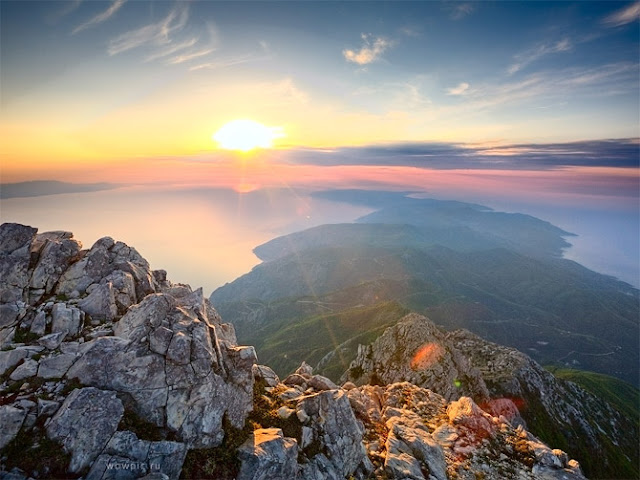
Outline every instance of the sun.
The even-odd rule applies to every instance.
[[[227,123],[218,130],[212,137],[218,144],[220,148],[245,152],[258,148],[272,148],[274,139],[285,136],[281,127],[268,127],[260,123],[247,119],[237,119]]]

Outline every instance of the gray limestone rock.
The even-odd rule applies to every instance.
[[[83,325],[84,317],[84,313],[76,307],[69,307],[62,303],[55,303],[52,308],[51,312],[52,316],[52,333],[65,332],[72,337],[78,335]]]
[[[31,275],[30,284],[30,288],[34,290],[38,290],[42,293],[32,300],[38,300],[42,295],[52,293],[57,282],[73,261],[77,259],[80,253],[81,245],[78,241],[72,239],[71,233],[67,232],[49,232],[37,236],[33,243],[31,250],[32,254],[38,255],[38,261]]]
[[[298,418],[303,417],[305,426],[312,428],[314,440],[318,440],[322,452],[324,452],[338,474],[343,477],[353,474],[360,465],[367,462],[366,452],[362,442],[363,432],[355,417],[347,396],[343,390],[329,390],[301,398],[296,407]]]
[[[109,322],[115,319],[118,314],[113,286],[109,281],[98,285],[93,285],[86,290],[90,291],[89,295],[78,302],[78,306],[81,310],[90,315],[92,320],[96,322]]]
[[[5,447],[18,433],[27,415],[28,411],[25,409],[17,408],[11,405],[0,406],[0,424],[2,427],[0,430],[0,449]]]
[[[38,370],[38,362],[32,359],[28,359],[14,370],[10,376],[10,380],[17,381],[22,380],[36,375]]]
[[[168,479],[175,480],[179,478],[181,469],[187,452],[185,445],[181,443],[165,441],[154,442],[138,439],[134,433],[127,431],[118,431],[112,437],[103,452],[93,464],[86,480],[104,480],[116,478],[146,478],[150,475],[163,476]]]
[[[46,313],[43,311],[39,311],[32,322],[30,328],[30,332],[40,336],[45,334],[46,328]]]
[[[293,439],[284,437],[280,429],[271,428],[255,430],[248,440],[237,450],[241,465],[237,480],[290,480],[296,478],[298,469],[297,458],[298,449],[297,442]]]
[[[67,334],[67,331],[61,331],[49,334],[44,336],[37,340],[38,344],[42,345],[44,347],[49,350],[54,350],[60,346]]]
[[[66,451],[71,452],[70,472],[77,473],[90,466],[102,451],[116,431],[124,410],[122,403],[116,396],[114,392],[103,391],[92,387],[88,387],[72,391],[46,427],[47,434],[51,439],[61,442]]]
[[[37,376],[42,378],[49,379],[62,378],[78,358],[75,354],[60,354],[58,355],[54,355],[41,359],[39,363]]]
[[[280,380],[276,373],[269,367],[267,366],[255,364],[252,370],[254,378],[256,381],[260,380],[264,381],[265,385],[269,387],[274,387],[280,383]]]
[[[321,375],[314,375],[307,383],[309,387],[311,387],[318,391],[325,390],[334,390],[338,388],[336,384],[328,378]]]
[[[5,351],[0,351],[0,375],[4,374],[5,372],[13,367],[28,356],[29,350],[23,347],[19,347],[11,350]]]

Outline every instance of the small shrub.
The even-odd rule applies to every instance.
[[[31,332],[27,329],[17,328],[14,336],[13,343],[23,343],[27,344],[39,338],[38,334]]]
[[[165,439],[165,436],[162,429],[156,425],[142,418],[131,410],[125,409],[123,416],[118,426],[118,430],[125,431],[132,431],[140,440],[157,441],[161,441]]]
[[[28,476],[32,476],[36,478],[59,479],[68,479],[77,478],[81,475],[74,475],[67,472],[71,457],[63,448],[61,444],[48,438],[43,429],[35,428],[29,431],[22,429],[14,439],[1,450],[0,455],[5,458],[5,466],[7,470],[18,468],[26,472]]]
[[[358,366],[352,367],[349,370],[350,376],[355,380],[359,380],[357,379],[361,378],[364,373],[363,369],[360,365],[356,365]]]

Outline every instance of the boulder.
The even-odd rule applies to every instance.
[[[4,448],[11,440],[13,440],[20,430],[28,412],[26,409],[17,408],[11,405],[0,406],[0,425],[2,425],[2,429],[0,429],[0,449]]]
[[[0,375],[4,374],[8,370],[12,368],[28,356],[29,350],[23,347],[19,347],[11,350],[5,351],[0,351]]]
[[[88,480],[104,480],[114,478],[139,478],[148,475],[164,475],[167,479],[175,480],[179,478],[187,451],[186,446],[182,443],[166,441],[148,441],[138,439],[136,435],[129,431],[117,431],[112,437],[104,450],[93,464],[86,478]]]
[[[84,313],[76,307],[69,307],[63,303],[55,303],[52,308],[51,312],[52,316],[52,333],[64,332],[73,337],[78,335],[83,325],[84,317]]]
[[[41,359],[39,363],[37,376],[46,379],[57,379],[63,377],[78,358],[75,354],[60,354],[58,355],[54,355]]]
[[[28,359],[14,370],[10,376],[10,380],[17,381],[22,380],[36,375],[38,370],[38,362],[32,359]]]
[[[248,440],[238,448],[238,457],[241,461],[241,465],[237,480],[290,480],[296,478],[298,469],[297,458],[298,451],[297,442],[293,439],[284,437],[281,429],[274,428],[255,430]]]
[[[65,450],[71,454],[71,461],[69,467],[70,473],[78,473],[89,466],[101,453],[115,432],[124,412],[124,408],[121,401],[117,398],[115,392],[104,391],[93,387],[74,389],[66,399],[46,427],[47,435],[52,439],[60,442]]]

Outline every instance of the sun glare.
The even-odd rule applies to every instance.
[[[217,142],[220,148],[231,150],[236,150],[246,152],[258,148],[271,148],[275,139],[284,136],[281,127],[268,127],[252,120],[244,119],[239,119],[227,123],[223,126],[213,135],[213,139]]]

